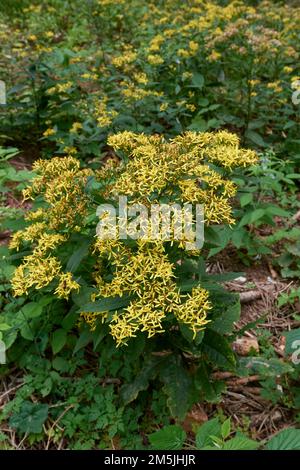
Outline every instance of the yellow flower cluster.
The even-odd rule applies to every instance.
[[[88,176],[92,174],[92,170],[86,169],[81,170],[79,160],[71,156],[64,157],[66,158],[55,157],[50,160],[39,160],[34,163],[33,170],[38,174],[33,180],[31,186],[23,191],[24,199],[33,199],[38,195],[42,194],[48,206],[46,210],[41,215],[49,230],[55,230],[60,227],[64,228],[73,227],[78,224],[82,220],[86,213],[88,199],[84,192],[84,187]],[[31,218],[33,213],[29,213]]]
[[[229,198],[235,195],[236,189],[234,184],[223,176],[215,169],[211,168],[209,164],[212,163],[225,168],[229,170],[236,166],[244,166],[253,164],[258,160],[255,151],[240,149],[238,137],[225,131],[220,131],[216,133],[202,133],[188,132],[174,139],[170,142],[166,142],[162,136],[147,136],[143,134],[135,134],[127,131],[109,137],[108,142],[115,150],[122,150],[129,154],[130,160],[115,182],[111,187],[111,195],[120,194],[131,196],[134,201],[147,203],[155,193],[158,197],[167,196],[174,202],[179,189],[180,193],[179,200],[183,202],[205,204],[205,217],[206,223],[233,223]]]
[[[206,315],[211,307],[208,297],[208,292],[201,288],[195,289],[187,296],[181,295],[179,290],[174,280],[173,266],[169,260],[162,242],[150,243],[143,241],[137,241],[138,249],[134,251],[116,241],[110,244],[106,241],[98,240],[95,244],[95,252],[110,259],[115,271],[113,280],[109,283],[103,282],[102,278],[98,275],[98,296],[102,297],[121,296],[126,295],[135,297],[121,313],[115,313],[110,324],[111,335],[115,338],[117,345],[124,344],[140,330],[146,332],[149,338],[164,331],[162,322],[172,314],[181,322],[186,324],[191,328],[195,336],[208,322]]]
[[[48,128],[48,130],[47,128],[45,132],[44,130],[43,136],[46,137],[53,135],[56,133],[56,130],[52,128]]]
[[[133,100],[134,101],[138,101],[144,98],[149,96],[152,97],[159,97],[163,95],[163,94],[153,90],[146,90],[142,88],[136,86],[132,83],[123,81],[121,84],[123,87],[121,91],[121,94],[125,97],[127,101]]]
[[[108,97],[104,96],[100,101],[96,103],[95,110],[94,114],[96,119],[99,126],[100,127],[105,127],[110,125],[118,114],[118,112],[112,109],[108,109]]]
[[[74,133],[75,134],[84,127],[83,126],[80,122],[75,122],[72,125],[71,129],[70,127],[70,133]]]
[[[130,64],[134,62],[135,61],[137,57],[137,53],[133,51],[130,47],[127,47],[123,53],[122,55],[113,57],[111,61],[112,64],[116,67],[125,71],[130,70]]]
[[[47,92],[50,95],[54,95],[55,93],[62,94],[69,92],[72,87],[73,87],[73,83],[69,81],[68,81],[64,83],[60,83],[55,86],[48,89]]]
[[[256,155],[253,151],[240,149],[238,137],[228,132],[204,133],[187,132],[169,141],[158,135],[146,135],[125,131],[109,137],[108,143],[117,153],[120,149],[127,157],[121,164],[118,159],[107,162],[106,166],[96,171],[81,169],[79,161],[71,156],[35,161],[33,169],[36,174],[29,187],[24,192],[24,197],[33,199],[42,195],[45,205],[29,212],[26,218],[29,224],[25,229],[16,233],[11,240],[11,248],[18,250],[21,244],[31,244],[32,254],[25,256],[22,263],[15,271],[12,282],[15,295],[27,294],[30,288],[40,289],[53,283],[54,294],[60,298],[67,298],[72,291],[78,291],[80,287],[70,271],[64,272],[59,256],[59,247],[68,241],[70,234],[83,228],[92,203],[84,189],[89,175],[93,175],[101,184],[101,196],[113,201],[120,195],[127,195],[129,204],[142,201],[148,208],[151,203],[160,202],[162,197],[172,203],[200,203],[205,205],[205,223],[233,223],[230,201],[236,190],[235,186],[224,174],[236,166],[249,165],[256,162]],[[108,322],[111,334],[118,345],[124,344],[139,331],[146,332],[149,338],[164,331],[168,327],[177,328],[173,320],[187,325],[195,335],[205,327],[209,321],[208,315],[211,305],[208,292],[199,285],[187,294],[182,293],[176,282],[176,261],[171,263],[164,238],[154,240],[149,236],[130,244],[118,239],[96,239],[94,246],[94,271],[91,278],[96,290],[91,297],[92,303],[99,298],[123,298],[125,307],[110,312],[82,311],[79,317],[94,330],[99,320]],[[171,238],[171,243],[179,250],[185,249],[184,242]]]
[[[16,269],[12,281],[12,286],[15,295],[27,294],[30,288],[40,289],[46,286],[58,277],[58,285],[54,293],[61,298],[67,298],[72,290],[79,290],[79,284],[72,279],[72,274],[68,272],[64,273],[59,260],[54,256],[47,254],[67,241],[69,235],[59,232],[70,228],[75,231],[77,226],[81,224],[86,214],[88,199],[84,192],[84,187],[87,177],[92,172],[88,169],[80,170],[79,161],[72,157],[60,158],[56,157],[49,160],[38,160],[32,167],[37,174],[30,187],[24,190],[24,199],[33,199],[38,195],[42,195],[47,206],[28,213],[26,220],[33,223],[24,229],[16,232],[11,239],[10,248],[18,250],[23,243],[30,242],[33,249],[32,254],[25,257],[22,264]]]

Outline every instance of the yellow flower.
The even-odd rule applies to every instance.
[[[70,130],[70,133],[76,133],[83,128],[83,125],[79,122],[74,122]]]
[[[70,89],[73,85],[73,83],[69,81],[68,82],[59,84],[57,84],[55,88],[58,93],[64,93],[70,90]],[[49,94],[49,89],[48,92]]]
[[[216,51],[212,51],[210,55],[208,56],[208,60],[212,62],[216,61],[221,58],[221,54],[220,53]]]
[[[67,299],[72,291],[74,290],[79,291],[80,286],[77,282],[73,280],[72,273],[68,272],[67,273],[63,273],[59,275],[59,283],[55,291],[55,293],[59,298],[63,298]]]
[[[89,326],[91,331],[95,331],[97,326],[97,325],[99,318],[103,324],[105,320],[108,316],[108,313],[110,313],[106,311],[102,312],[90,312],[82,311],[81,313],[80,311],[80,316]]]
[[[75,147],[69,146],[67,146],[63,148],[63,152],[69,155],[74,155],[78,153],[77,149]]]
[[[192,112],[196,111],[196,106],[193,104],[186,104],[186,108]]]
[[[25,294],[27,295],[30,288],[40,289],[48,285],[59,273],[61,269],[61,266],[58,260],[54,257],[49,256],[42,259],[39,253],[33,253],[33,254],[25,257],[22,264],[16,268],[12,280],[12,285],[14,296],[20,296]]]
[[[144,73],[135,73],[134,75],[134,79],[140,84],[146,84],[148,83],[148,79],[146,74]]]
[[[210,293],[201,287],[197,287],[193,288],[191,294],[187,294],[185,297],[186,300],[175,309],[175,314],[179,321],[185,324],[191,328],[194,333],[194,337],[196,336],[197,332],[201,331],[208,324],[210,320],[207,320],[207,315],[208,311],[213,307],[208,299]]]
[[[56,133],[56,130],[52,128],[48,128],[47,130],[43,132],[43,136],[46,137],[53,135]]]
[[[159,110],[162,112],[166,111],[169,105],[168,103],[162,103],[160,106]]]
[[[164,63],[164,61],[162,57],[158,55],[157,55],[152,54],[148,55],[147,59],[149,63],[150,64],[156,66],[156,65],[160,65]]]
[[[192,53],[195,54],[198,50],[199,47],[198,43],[197,43],[194,41],[190,41],[189,43],[189,47]]]

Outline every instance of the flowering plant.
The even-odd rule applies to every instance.
[[[159,203],[199,203],[204,205],[204,225],[212,230],[218,224],[234,224],[230,201],[237,189],[228,176],[234,167],[253,164],[256,160],[255,151],[240,149],[238,137],[225,131],[214,133],[188,132],[169,141],[158,135],[149,136],[126,131],[109,137],[108,143],[115,153],[113,158],[95,169],[80,168],[80,162],[72,156],[37,161],[34,165],[35,176],[29,187],[24,190],[24,198],[34,200],[32,210],[25,216],[26,226],[13,235],[9,248],[15,251],[26,250],[20,263],[18,258],[12,281],[13,295],[36,299],[35,303],[44,304],[43,296],[50,294],[53,304],[59,299],[66,303],[74,321],[62,328],[64,341],[60,348],[67,342],[68,333],[78,325],[84,335],[96,345],[107,335],[113,337],[117,346],[136,341],[142,341],[145,359],[149,361],[149,350],[158,353],[162,346],[159,338],[164,337],[165,347],[177,350],[176,368],[182,369],[183,352],[204,358],[214,365],[232,367],[234,363],[234,356],[223,334],[230,332],[234,321],[238,318],[239,306],[235,295],[225,291],[214,279],[206,274],[204,260],[206,245],[200,250],[186,250],[185,240],[179,240],[171,234],[168,239],[152,239],[147,236],[140,239],[96,238],[97,217],[96,209],[100,202],[114,202],[120,194],[126,196],[131,207],[138,202],[148,206]]]

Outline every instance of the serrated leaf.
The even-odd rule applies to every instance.
[[[181,450],[184,444],[186,437],[186,433],[180,426],[176,425],[171,425],[163,427],[164,428],[149,435],[149,439],[152,449],[157,450]]]
[[[241,436],[236,436],[229,440],[223,444],[222,450],[254,450],[258,448],[259,447],[259,443],[253,440],[246,437],[247,436],[243,436],[239,435]]]
[[[223,308],[220,315],[215,319],[214,319],[210,325],[210,329],[211,329],[218,333],[223,334],[221,335],[231,333],[234,327],[234,323],[238,321],[240,317],[241,308],[240,301],[238,295],[233,294],[236,300],[235,302],[227,306],[226,303]]]
[[[168,396],[167,403],[171,412],[172,416],[183,419],[191,406],[194,392],[194,385],[192,379],[183,366],[181,358],[173,355],[166,358],[159,371],[161,381],[164,383],[163,391]]]
[[[141,371],[130,384],[126,384],[122,386],[121,391],[121,398],[125,405],[129,404],[136,399],[140,391],[144,390],[148,388],[149,381],[154,379],[158,373],[158,369],[160,364],[165,358],[157,357],[150,357],[145,363]]]
[[[266,450],[300,450],[300,429],[291,428],[285,429],[281,431],[269,440],[266,446]]]
[[[207,121],[200,116],[198,114],[192,121],[190,125],[189,124],[188,129],[194,131],[203,132],[207,130]]]
[[[248,373],[257,374],[261,375],[263,379],[263,377],[275,377],[275,376],[293,372],[294,369],[292,365],[282,361],[281,359],[275,358],[266,359],[265,357],[252,357],[250,358],[239,358],[239,363],[244,369],[248,371]]]
[[[285,354],[288,355],[294,353],[298,350],[300,349],[300,328],[296,329],[289,331],[282,334],[286,337],[285,351]]]
[[[68,331],[73,327],[74,327],[78,318],[78,312],[74,310],[71,310],[63,319],[61,325],[66,331]]]
[[[221,425],[218,419],[219,418],[214,418],[201,425],[196,434],[196,445],[199,450],[203,449],[203,448],[212,444],[212,436],[219,437],[221,437]]]
[[[211,381],[206,365],[203,361],[196,372],[195,379],[196,389],[201,391],[203,396],[205,400],[209,402],[216,403],[220,401],[220,397],[222,392],[224,391],[225,387],[224,383],[220,381]]]
[[[33,433],[37,434],[42,432],[42,428],[48,416],[48,411],[49,407],[45,404],[32,403],[28,401],[22,403],[20,410],[12,415],[9,422],[11,427],[15,428],[18,432],[23,433]]]
[[[221,367],[227,367],[231,369],[235,366],[236,362],[234,353],[230,347],[228,342],[223,336],[216,332],[212,330],[207,328],[205,331],[205,335],[202,344],[203,350],[208,356],[211,362],[215,365]]]

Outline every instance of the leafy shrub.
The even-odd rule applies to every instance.
[[[71,156],[37,161],[34,165],[35,176],[30,186],[24,190],[24,197],[33,199],[33,208],[25,215],[25,227],[13,235],[10,246],[15,251],[6,261],[11,265],[16,265],[12,279],[13,293],[18,297],[12,306],[7,305],[7,326],[3,332],[3,339],[9,347],[17,337],[17,330],[26,341],[36,341],[40,337],[40,346],[44,352],[50,343],[54,354],[72,346],[75,353],[92,340],[96,347],[108,348],[104,340],[109,332],[119,346],[134,337],[142,358],[142,369],[130,385],[124,386],[122,393],[125,403],[130,403],[157,375],[165,385],[171,411],[176,416],[183,416],[194,400],[194,387],[209,387],[207,376],[210,368],[215,366],[233,368],[235,363],[234,355],[224,335],[230,333],[239,313],[239,302],[235,294],[227,292],[205,273],[204,259],[199,256],[199,250],[186,250],[186,241],[174,238],[154,240],[148,235],[140,240],[130,239],[130,228],[127,239],[96,239],[97,205],[103,201],[115,204],[119,195],[128,195],[128,206],[138,203],[182,203],[190,201],[205,204],[205,218],[208,230],[212,233],[215,224],[232,223],[230,200],[237,190],[228,177],[233,166],[255,163],[257,157],[253,151],[239,149],[237,137],[223,131],[215,134],[189,132],[168,142],[161,137],[125,132],[110,137],[108,141],[122,160],[117,166],[112,159],[97,169],[80,169],[80,161]],[[188,370],[191,366],[182,353],[188,351],[194,358],[198,373],[191,375]],[[82,333],[74,345],[74,326],[79,320]],[[20,310],[17,316],[11,313],[17,305]]]

